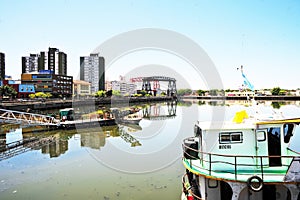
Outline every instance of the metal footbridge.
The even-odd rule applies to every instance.
[[[51,116],[44,115],[31,113],[16,111],[8,110],[4,109],[0,109],[0,122],[3,123],[17,124],[21,124],[29,126],[34,126],[38,125],[47,126],[59,126],[60,122],[60,121]]]

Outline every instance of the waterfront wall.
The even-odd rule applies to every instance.
[[[41,110],[45,110],[65,108],[77,106],[94,105],[98,106],[99,105],[112,105],[138,103],[147,103],[156,102],[169,101],[176,100],[172,97],[166,97],[113,97],[108,97],[96,99],[83,99],[61,100],[54,100],[38,101],[16,102],[3,102],[0,104],[0,108],[3,109],[13,110],[20,111]]]

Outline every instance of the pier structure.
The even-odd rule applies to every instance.
[[[16,111],[3,109],[0,109],[0,122],[4,123],[19,124],[24,124],[28,126],[44,125],[45,126],[58,126],[60,123],[60,121],[51,116],[44,115],[32,113]]]

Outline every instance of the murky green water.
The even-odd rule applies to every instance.
[[[184,138],[193,135],[193,123],[198,120],[230,119],[237,110],[246,109],[250,115],[254,112],[249,104],[239,104],[242,102],[209,102],[190,101],[177,103],[177,106],[164,103],[145,107],[138,114],[143,117],[138,126],[125,126],[121,124],[117,126],[102,128],[98,127],[69,131],[42,132],[43,135],[52,135],[57,138],[56,142],[38,149],[28,151],[7,159],[0,161],[0,199],[97,199],[147,200],[158,199],[179,199],[181,194],[181,177],[184,173],[184,169],[181,163],[181,143]],[[30,132],[22,135],[22,129],[15,126],[1,126],[1,139],[6,138],[6,143],[39,134]],[[299,102],[290,102],[285,105],[275,105],[275,111],[291,117],[299,116],[300,112]],[[273,107],[270,102],[259,104],[258,109],[265,113],[272,113]],[[300,134],[296,134],[292,143],[292,148],[299,151],[297,143],[300,139]]]

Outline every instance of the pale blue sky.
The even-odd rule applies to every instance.
[[[75,0],[23,0],[0,0],[0,51],[6,53],[6,75],[12,75],[15,79],[20,78],[21,68],[21,57],[47,50],[49,46],[58,48],[68,54],[68,75],[77,76],[79,71],[79,57],[88,55],[100,44],[111,37],[127,31],[143,28],[156,28],[172,30],[184,35],[195,41],[203,48],[214,63],[221,76],[225,90],[227,87],[238,88],[237,81],[239,79],[236,68],[243,64],[247,76],[256,89],[278,87],[292,89],[300,88],[298,77],[300,73],[300,1],[296,0],[241,1],[205,1],[199,0],[177,1],[173,0],[167,1],[117,1],[87,0],[83,1]],[[111,73],[107,77],[114,77]]]

